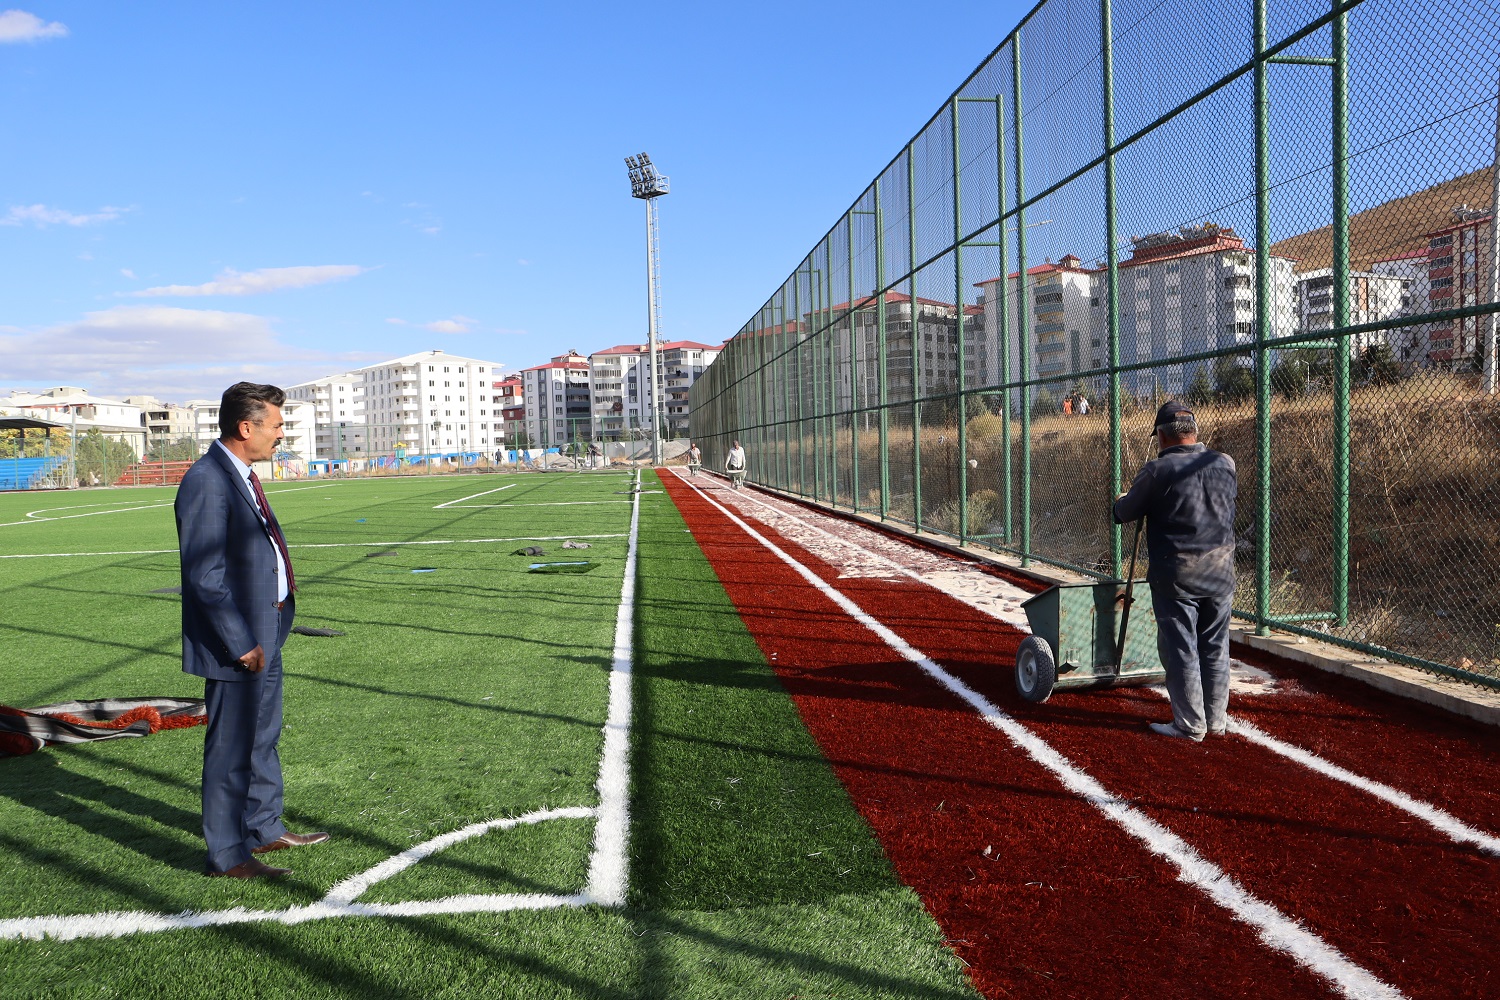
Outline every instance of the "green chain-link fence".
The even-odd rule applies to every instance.
[[[1317,2],[1258,0],[1049,0],[1035,8],[888,165],[735,338],[691,392],[692,434],[715,466],[736,438],[748,449],[751,481],[974,544],[1100,576],[1121,574],[1123,536],[1108,516],[1109,502],[1148,457],[1151,414],[1168,397],[1193,403],[1207,444],[1233,455],[1239,466],[1239,616],[1500,687],[1500,413],[1494,347],[1500,260],[1490,216],[1495,197],[1500,0]]]

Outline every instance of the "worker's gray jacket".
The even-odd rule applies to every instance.
[[[1114,502],[1114,519],[1124,524],[1145,516],[1149,557],[1148,580],[1152,583],[1172,584],[1183,594],[1202,596],[1228,594],[1234,590],[1234,527],[1237,474],[1233,459],[1197,443],[1169,447],[1141,469],[1127,494]]]

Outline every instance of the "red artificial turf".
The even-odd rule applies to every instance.
[[[917,891],[985,996],[1159,996],[1322,995],[1326,986],[1287,957],[1259,945],[1254,932],[1177,880],[1175,870],[1158,860],[1037,765],[968,708],[903,660],[675,478],[664,476],[667,488],[830,763],[878,837],[903,881]],[[1002,657],[1014,654],[1016,632],[954,615],[933,616],[916,600],[902,610],[876,613],[900,632],[918,629],[924,649],[963,636],[962,646],[988,641]],[[795,546],[761,530],[789,552],[829,577],[837,575]],[[913,598],[912,587],[894,586],[892,595]]]
[[[1018,632],[935,590],[905,582],[847,578],[758,522],[755,528],[910,642],[1019,719],[1084,769],[1188,840],[1253,893],[1299,919],[1358,964],[1413,995],[1469,996],[1493,993],[1488,944],[1500,929],[1500,868],[1495,859],[1455,843],[1401,811],[1239,739],[1210,741],[1202,746],[1151,736],[1142,723],[1167,716],[1165,702],[1146,690],[1060,694],[1043,707],[1023,703],[1014,694],[1011,671]],[[1076,816],[1078,804],[1046,775],[1022,775],[1005,739],[891,652],[706,503],[669,477],[668,487],[809,724],[908,884],[917,889],[952,939],[994,932],[982,918],[978,931],[963,920],[964,901],[984,871],[1009,870],[1040,829],[1045,843],[1085,841],[1092,863],[1074,877],[1100,877],[1102,841],[1128,839],[1100,818]],[[1299,694],[1240,699],[1231,707],[1264,729],[1450,810],[1479,827],[1493,830],[1493,775],[1500,759],[1493,734],[1463,722],[1306,678]],[[1136,876],[1144,895],[1126,894],[1105,919],[1130,937],[1157,937],[1141,920],[1164,905],[1151,897],[1163,888]],[[1230,957],[1226,939],[1199,984],[1208,993],[1238,992],[1222,976],[1266,948],[1241,939]],[[995,966],[997,956],[960,950],[983,989],[1037,986]],[[875,762],[886,752],[924,777],[897,791]],[[1104,906],[1074,884],[1063,924],[1071,941],[1081,933],[1076,910]],[[1097,933],[1085,956],[1063,950],[1057,961],[1114,966],[1121,958],[1100,952]],[[1195,891],[1172,886],[1198,919],[1227,917]],[[986,830],[1000,859],[974,867],[972,837]],[[977,831],[953,820],[955,807],[983,812]],[[1179,966],[1160,984],[1170,990],[1188,974]],[[818,623],[797,630],[794,606]],[[893,704],[927,711],[892,719]],[[1084,970],[1057,967],[1054,983]],[[1084,992],[1103,996],[1100,982]]]

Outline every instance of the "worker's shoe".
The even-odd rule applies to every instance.
[[[1228,730],[1226,725],[1225,727],[1211,728],[1207,731],[1207,736],[1218,737],[1227,736]]]
[[[1171,737],[1187,739],[1200,743],[1204,738],[1203,734],[1193,734],[1179,728],[1172,722],[1165,723],[1149,723],[1149,727],[1155,734]]]

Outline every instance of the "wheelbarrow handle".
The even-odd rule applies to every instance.
[[[1121,615],[1121,623],[1115,651],[1115,664],[1122,667],[1130,611],[1134,602],[1133,591],[1139,546],[1144,523],[1144,517],[1138,519],[1133,541],[1130,567],[1126,582],[1126,589],[1121,598],[1123,605]]]

